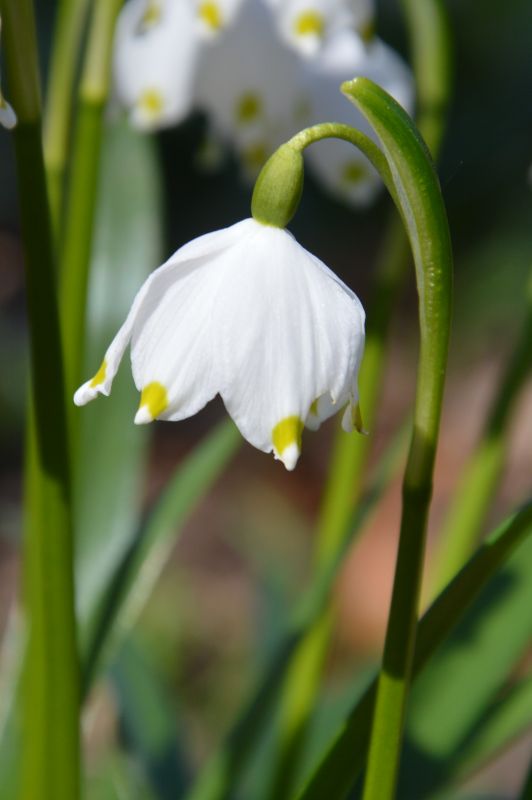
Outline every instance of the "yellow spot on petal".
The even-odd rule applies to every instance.
[[[260,170],[268,159],[269,150],[264,142],[258,142],[257,143],[249,146],[243,149],[241,155],[245,167],[251,172],[256,172]]]
[[[360,27],[359,32],[360,36],[365,43],[369,43],[374,39],[376,31],[375,30],[375,23],[374,19],[369,19],[365,24]]]
[[[162,95],[157,89],[148,89],[143,92],[138,101],[138,105],[149,117],[156,117],[160,115],[164,107],[164,100]]]
[[[294,32],[297,36],[301,36],[312,35],[322,37],[324,33],[325,25],[325,21],[323,15],[316,11],[312,10],[308,10],[303,12],[296,17],[293,28]]]
[[[299,451],[301,447],[301,440],[304,423],[298,416],[290,416],[282,420],[273,428],[272,435],[272,441],[275,452],[281,456],[285,449],[294,443],[297,447]]]
[[[212,2],[203,2],[199,4],[198,11],[199,17],[206,26],[214,31],[219,31],[223,25],[223,17],[218,3],[210,1]]]
[[[262,105],[260,97],[256,93],[248,92],[243,94],[237,102],[235,110],[235,116],[238,122],[245,124],[254,121],[261,113],[262,109]]]
[[[153,419],[157,418],[168,406],[168,397],[166,388],[159,382],[155,381],[150,383],[142,389],[139,408],[146,407]]]
[[[311,404],[309,411],[309,414],[316,416],[318,415],[318,399],[315,399]]]
[[[103,383],[106,377],[107,365],[104,359],[97,372],[94,376],[90,382],[89,387],[94,388]]]
[[[359,184],[365,179],[366,179],[368,174],[365,165],[357,161],[352,161],[345,164],[342,173],[342,181],[351,186]]]
[[[365,435],[368,433],[364,428],[359,403],[355,403],[357,404],[351,406],[351,419],[353,428],[359,433]]]
[[[139,33],[144,33],[157,24],[158,24],[162,16],[160,3],[155,0],[149,0],[146,5],[146,7],[139,24]]]

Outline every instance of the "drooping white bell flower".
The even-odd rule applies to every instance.
[[[372,25],[373,15],[373,0],[312,0],[268,0],[276,16],[280,32],[286,41],[303,55],[309,57],[314,57],[328,38],[341,30],[352,29],[364,35]]]
[[[223,230],[204,235],[182,247],[147,279],[135,298],[129,315],[105,354],[104,360],[96,375],[77,390],[73,401],[81,406],[100,394],[108,395],[124,351],[130,342],[133,379],[142,396],[134,422],[141,424],[157,419],[178,421],[197,413],[218,392],[243,436],[258,449],[272,453],[291,471],[299,458],[303,425],[314,429],[326,418],[347,405],[343,422],[347,431],[359,426],[357,376],[364,343],[364,311],[356,295],[317,258],[308,252],[284,229],[262,224],[251,217]]]
[[[133,125],[139,129],[152,130],[175,124],[183,120],[191,109],[199,45],[195,10],[189,0],[128,0],[118,18],[115,35],[113,71],[114,83],[114,94],[119,104],[128,111]]]
[[[412,74],[398,54],[381,40],[375,38],[366,43],[352,31],[342,31],[331,38],[314,60],[308,62],[307,79],[308,116],[304,124],[312,125],[326,118],[354,126],[375,140],[374,131],[359,111],[345,99],[337,88],[342,82],[359,76],[369,78],[386,90],[411,114],[414,106],[414,84]],[[322,184],[337,198],[356,206],[365,206],[374,199],[382,184],[376,171],[363,155],[347,142],[329,139],[309,147],[306,155],[311,168]]]
[[[268,157],[280,143],[291,136],[301,127],[299,118],[302,92],[302,65],[296,54],[279,39],[271,12],[263,0],[246,0],[232,26],[224,35],[205,45],[199,64],[197,86],[197,105],[208,113],[214,133],[223,140],[231,144],[240,156],[247,175],[254,178]]]
[[[186,0],[193,3],[199,30],[201,35],[206,38],[211,38],[217,36],[227,28],[232,22],[240,7],[245,0]]]
[[[4,99],[1,89],[1,75],[0,77],[0,125],[9,130],[15,127],[17,120],[16,115],[11,105]],[[0,16],[0,37],[1,35],[1,18]]]

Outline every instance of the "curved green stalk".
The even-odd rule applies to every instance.
[[[31,348],[31,408],[29,417],[26,525],[23,556],[23,578],[28,638],[23,677],[23,730],[22,771],[20,797],[24,800],[75,800],[79,794],[79,669],[77,656],[74,605],[73,563],[67,433],[62,356],[55,284],[55,270],[41,137],[41,116],[35,26],[31,0],[2,0],[0,7],[4,24],[6,57],[10,83],[10,95],[19,121],[14,133],[22,231],[25,253],[27,299]]]
[[[507,519],[488,537],[475,554],[429,608],[419,623],[411,676],[415,679],[422,671],[429,660],[458,624],[489,581],[498,578],[498,571],[516,549],[532,532],[532,502]],[[321,800],[325,797],[341,800],[347,796],[363,770],[367,751],[378,680],[374,679],[347,717],[312,776],[298,795],[298,800]]]
[[[51,56],[44,125],[44,149],[47,180],[52,222],[56,239],[58,238],[63,200],[63,189],[68,153],[73,91],[79,52],[89,0],[59,0]]]
[[[410,248],[402,225],[394,215],[389,224],[373,279],[373,290],[367,309],[365,350],[359,375],[360,406],[365,426],[370,433],[369,437],[347,436],[338,423],[334,439],[330,466],[317,526],[315,559],[317,564],[334,548],[363,489],[365,472],[372,443],[371,433],[374,429],[385,364],[388,332],[393,311],[410,262]],[[416,86],[417,104],[416,123],[435,160],[438,156],[444,131],[451,84],[451,52],[447,19],[442,0],[402,0],[409,33]],[[274,790],[270,797],[281,797],[289,788],[296,764],[298,748],[302,747],[306,727],[311,716],[329,639],[324,630],[332,627],[332,615],[328,612],[311,633],[309,642],[301,645],[306,654],[297,655],[300,671],[294,666],[290,671],[284,690],[281,708],[281,726],[277,775],[273,782]],[[307,687],[305,704],[303,697],[303,686]]]
[[[85,308],[95,211],[102,136],[103,114],[109,91],[112,40],[115,22],[122,0],[96,0],[89,35],[87,52],[82,74],[72,157],[72,167],[68,191],[65,218],[65,230],[60,259],[60,303],[63,334],[67,393],[70,397],[79,382],[84,346]]]
[[[394,795],[410,680],[425,544],[426,525],[432,490],[432,479],[440,422],[451,315],[452,253],[445,210],[429,153],[406,113],[384,92],[366,79],[356,79],[342,88],[368,120],[378,135],[392,173],[414,257],[419,304],[420,345],[412,438],[403,484],[403,503],[398,554],[382,666],[379,679],[363,800],[386,800]]]
[[[441,590],[466,560],[474,546],[489,507],[504,465],[507,443],[506,439],[511,412],[518,393],[531,370],[530,355],[532,348],[532,275],[530,276],[527,292],[527,311],[518,340],[503,377],[486,422],[484,432],[478,445],[466,466],[453,502],[439,533],[439,546],[434,558],[434,572],[433,583],[435,592]]]

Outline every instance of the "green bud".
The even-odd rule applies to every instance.
[[[300,202],[303,186],[303,159],[301,151],[289,143],[280,146],[268,160],[262,169],[256,181],[252,198],[251,209],[253,218],[263,224],[283,228],[287,225],[294,215]]]

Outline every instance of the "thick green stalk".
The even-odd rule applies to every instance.
[[[527,295],[528,306],[521,332],[495,397],[480,441],[466,466],[453,502],[440,531],[440,544],[434,559],[434,592],[442,589],[464,562],[474,547],[503,469],[507,445],[507,432],[515,400],[531,369],[532,331],[532,276],[529,281]]]
[[[376,419],[385,363],[389,327],[398,294],[403,284],[410,259],[408,240],[400,222],[394,217],[390,221],[379,261],[376,266],[373,290],[367,310],[365,351],[359,375],[360,403],[364,424],[370,435],[366,437],[346,436],[339,424],[335,434],[330,467],[316,532],[316,560],[318,564],[334,548],[361,493]],[[441,0],[404,0],[404,10],[410,37],[417,96],[417,125],[434,158],[438,155],[444,130],[450,89],[450,50],[447,20]],[[308,656],[297,657],[302,670],[291,669],[283,692],[278,777],[272,782],[275,788],[272,797],[281,797],[281,786],[287,792],[296,759],[296,737],[301,748],[312,711],[329,640],[324,629],[332,626],[332,615],[327,612],[322,623],[310,633],[311,640],[300,645]],[[307,688],[306,705],[303,699],[302,686]],[[284,756],[285,752],[290,754],[289,760]],[[312,670],[306,660],[314,665]],[[287,759],[292,767],[287,769]]]
[[[432,604],[419,623],[411,676],[416,678],[439,647],[456,627],[480,593],[516,549],[532,532],[532,502],[511,516],[490,535],[460,572]],[[362,697],[358,700],[311,777],[298,795],[298,800],[322,800],[325,796],[335,800],[343,800],[349,793],[363,769],[367,752],[378,679],[374,679]]]
[[[341,544],[331,556],[298,604],[288,623],[284,636],[278,646],[260,684],[238,720],[223,747],[202,771],[186,800],[220,800],[231,795],[246,764],[249,753],[258,738],[263,732],[275,697],[280,688],[294,650],[322,615],[329,601],[329,596],[339,569],[348,550],[353,536],[367,520],[368,515],[376,505],[405,451],[405,432],[403,428],[393,439],[370,481],[370,489],[366,492],[353,516],[347,522]]]
[[[48,189],[53,227],[57,239],[59,231],[61,214],[63,203],[63,189],[68,156],[73,90],[84,24],[89,0],[59,0],[55,29],[51,52],[51,59],[46,100],[46,106],[44,130],[44,147]]]
[[[109,91],[112,40],[115,22],[122,0],[96,0],[89,35],[88,48],[82,74],[72,156],[72,164],[65,216],[65,232],[61,250],[60,269],[61,284],[60,303],[63,334],[67,393],[69,397],[79,382],[84,348],[85,309],[96,200],[102,136],[103,114]]]
[[[386,800],[393,797],[399,762],[415,640],[417,614],[424,556],[426,525],[432,490],[432,478],[440,423],[451,314],[452,255],[446,216],[437,178],[427,149],[405,112],[380,89],[365,79],[357,79],[343,86],[344,92],[358,107],[376,131],[389,164],[414,257],[419,304],[420,345],[412,438],[403,484],[403,503],[398,554],[382,664],[379,679],[363,800]]]
[[[19,122],[14,134],[22,232],[25,254],[27,300],[31,348],[31,406],[28,439],[28,475],[26,487],[27,514],[23,558],[23,577],[28,639],[23,682],[23,741],[21,797],[25,800],[75,800],[79,794],[79,671],[76,642],[67,434],[62,355],[55,284],[55,270],[41,137],[41,117],[35,26],[31,0],[2,0],[1,11],[4,24],[6,58],[10,84],[10,94]]]

